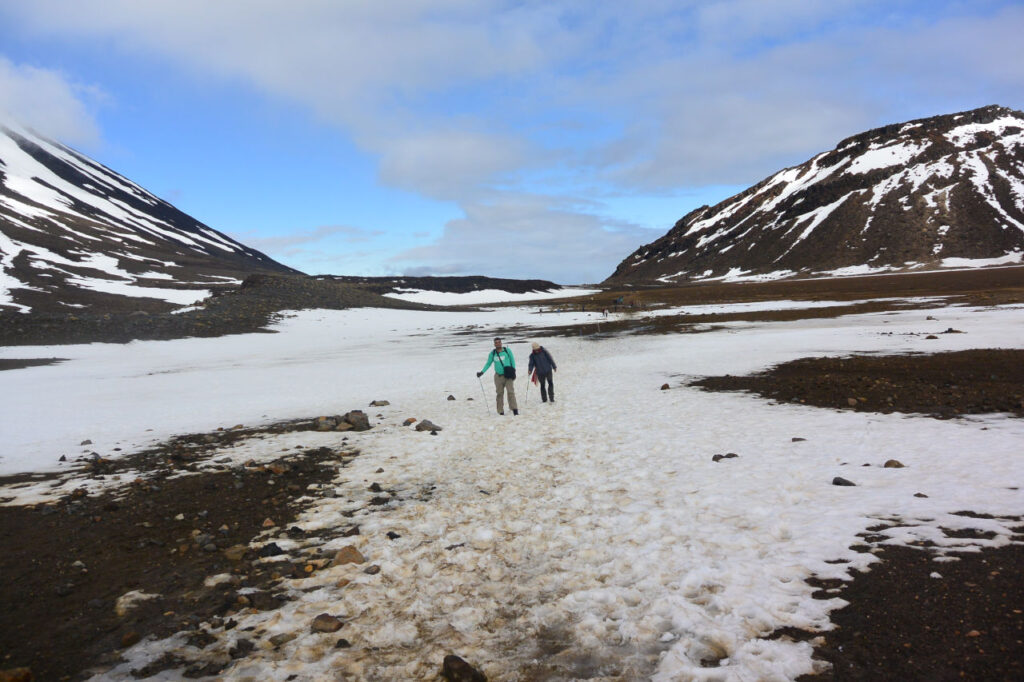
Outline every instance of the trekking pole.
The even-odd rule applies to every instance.
[[[482,384],[482,379],[478,376],[478,380],[481,390],[483,398],[483,405],[489,414],[489,409],[486,402],[487,400],[483,385]]]

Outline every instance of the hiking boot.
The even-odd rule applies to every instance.
[[[519,414],[519,413],[518,409],[513,409],[513,415],[518,416]]]

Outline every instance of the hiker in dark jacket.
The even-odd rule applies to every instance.
[[[555,402],[553,383],[553,372],[557,370],[557,366],[550,353],[535,341],[532,345],[532,351],[529,358],[528,375],[532,374],[535,369],[541,392],[542,402],[548,402],[549,396],[551,403]]]

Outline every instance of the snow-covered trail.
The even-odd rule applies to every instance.
[[[289,584],[293,598],[280,611],[244,614],[226,640],[247,632],[262,644],[226,671],[225,679],[434,679],[442,656],[456,652],[497,680],[551,679],[789,680],[812,670],[811,644],[764,638],[779,627],[827,628],[829,602],[811,599],[808,576],[839,577],[874,560],[849,548],[863,531],[883,519],[901,517],[905,525],[888,531],[894,543],[926,538],[939,544],[1004,545],[1011,534],[1005,521],[957,517],[963,508],[1000,516],[1024,511],[1023,422],[999,416],[951,421],[774,404],[748,395],[708,393],[680,386],[686,376],[749,372],[799,356],[857,352],[939,351],[975,347],[1020,347],[1024,309],[944,309],[753,325],[739,322],[710,333],[588,341],[575,338],[538,339],[555,354],[557,404],[539,405],[535,388],[518,381],[521,416],[495,416],[489,374],[482,395],[475,376],[491,345],[486,329],[531,321],[521,310],[473,314],[480,336],[462,336],[467,317],[381,311],[309,312],[283,323],[281,335],[246,338],[247,359],[225,351],[229,338],[183,358],[162,360],[140,375],[137,366],[121,380],[150,382],[222,374],[191,408],[215,412],[222,385],[234,392],[275,384],[266,377],[285,368],[294,389],[277,396],[279,418],[330,396],[331,404],[349,408],[379,397],[391,400],[373,430],[348,437],[362,450],[336,481],[338,497],[319,499],[297,523],[310,530],[359,524],[361,533],[320,546],[326,555],[353,543],[381,573],[369,576],[360,565],[338,565]],[[131,679],[129,670],[173,647],[183,647],[191,658],[216,655],[217,646],[195,651],[176,639],[138,644],[106,679]],[[309,622],[324,611],[343,618],[351,649],[333,649],[336,637],[310,632]],[[992,540],[947,539],[939,527],[994,530]],[[374,482],[398,495],[386,510],[366,506]],[[443,426],[437,437],[399,426],[410,415]],[[296,556],[310,549],[276,532],[268,537]],[[949,326],[968,332],[925,342],[921,334]],[[512,344],[525,375],[527,330]],[[278,648],[265,643],[275,634],[296,635]],[[856,482],[856,488],[830,485],[837,474]],[[904,470],[880,467],[890,457],[905,463]],[[711,455],[731,452],[739,456],[714,463]],[[43,370],[74,370],[73,363]],[[176,670],[152,679],[175,679]]]
[[[956,527],[964,520],[947,514],[962,505],[945,497],[955,480],[975,506],[1012,472],[1016,445],[1000,430],[981,431],[982,425],[844,413],[769,404],[747,396],[710,394],[688,389],[658,392],[659,340],[644,354],[633,339],[568,347],[560,353],[556,405],[527,404],[520,418],[487,415],[477,401],[447,403],[443,433],[435,438],[397,428],[371,435],[346,478],[396,491],[406,500],[388,513],[358,513],[358,548],[382,569],[383,581],[348,571],[354,582],[339,592],[300,598],[294,622],[305,623],[324,609],[342,615],[367,648],[318,659],[326,668],[372,679],[429,679],[443,655],[455,652],[483,666],[491,679],[523,679],[537,658],[558,671],[554,679],[783,680],[811,671],[810,644],[762,639],[779,627],[825,628],[829,603],[811,599],[807,576],[841,577],[848,568],[862,568],[874,558],[848,549],[865,528],[895,513]],[[947,456],[985,451],[1004,466],[974,479]],[[309,515],[312,522],[345,525],[341,512],[363,505],[328,500]],[[311,674],[310,655],[273,663],[275,674]],[[623,378],[617,371],[575,373],[571,368],[612,367],[625,356],[635,371]],[[857,480],[856,489],[829,485],[839,473]],[[897,455],[907,470],[882,469],[881,463]],[[729,450],[740,457],[715,464],[710,455]],[[1020,505],[1019,493],[1005,491],[1003,503]],[[924,486],[933,498],[913,497]],[[427,500],[408,499],[430,488]]]

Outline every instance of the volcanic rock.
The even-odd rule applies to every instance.
[[[1002,259],[1006,262],[1020,262],[1024,246],[1024,114],[1001,106],[987,106],[976,110],[890,125],[853,136],[802,164],[782,171],[713,207],[703,206],[686,215],[663,237],[638,249],[623,261],[605,283],[617,285],[656,281],[669,283],[713,278],[762,275],[775,278],[816,273],[841,273],[844,268],[899,270],[956,266],[960,259]]]

